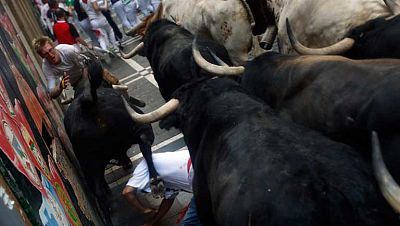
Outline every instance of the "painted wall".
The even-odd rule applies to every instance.
[[[90,205],[84,193],[75,169],[71,162],[77,162],[72,153],[72,148],[63,127],[60,113],[56,110],[56,106],[48,97],[45,91],[44,84],[35,67],[32,58],[23,42],[18,26],[13,21],[14,16],[0,3],[0,150],[0,173],[4,178],[32,225],[99,225],[96,213]]]

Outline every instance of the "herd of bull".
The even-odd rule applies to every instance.
[[[102,174],[109,159],[114,158],[126,162],[126,151],[131,144],[138,143],[148,164],[154,191],[162,190],[163,184],[152,163],[150,148],[154,138],[150,123],[161,120],[160,128],[176,127],[182,131],[192,159],[195,173],[193,187],[199,218],[204,225],[400,225],[400,189],[397,184],[400,180],[400,106],[395,105],[400,98],[400,59],[399,39],[400,34],[400,1],[359,0],[333,1],[304,0],[304,4],[295,10],[296,1],[242,0],[212,1],[188,1],[164,0],[155,14],[147,18],[140,31],[144,36],[140,45],[123,57],[131,57],[138,53],[148,58],[161,94],[167,103],[155,111],[145,114],[136,107],[128,104],[114,89],[100,87],[102,69],[96,66],[89,67],[90,83],[68,109],[65,124],[75,150],[83,168],[106,216],[109,214],[106,202],[107,187]],[[253,31],[271,28],[277,30],[280,53],[266,52],[241,65],[240,47],[235,50],[231,40],[244,40]],[[327,47],[320,46],[337,41],[324,30],[317,34],[317,29],[332,24],[324,17],[335,15],[334,21],[343,21],[350,15],[366,19],[365,23],[350,21],[325,29],[342,36],[340,42]],[[301,29],[299,24],[306,15],[315,19]],[[312,55],[288,55],[292,48],[299,53]],[[354,12],[343,10],[350,3]],[[340,14],[333,13],[335,5],[341,10]],[[315,15],[306,14],[306,5]],[[322,56],[322,54],[342,54],[342,56]],[[261,24],[259,19],[275,21]],[[232,34],[246,36],[231,38]],[[379,6],[377,11],[372,11],[373,6]],[[322,9],[331,9],[322,15]],[[318,48],[305,47],[304,43]],[[245,20],[249,29],[244,29]],[[218,12],[226,6],[224,13]]]

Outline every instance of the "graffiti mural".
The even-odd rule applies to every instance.
[[[0,65],[0,122],[0,172],[6,179],[32,224],[37,225],[82,225],[82,212],[76,204],[71,201],[71,197],[76,198],[73,190],[69,189],[65,186],[66,181],[61,172],[54,157],[51,146],[54,139],[67,140],[62,123],[54,105],[47,95],[42,81],[14,28],[2,5],[0,3]],[[66,142],[63,148],[70,149],[70,145]],[[88,220],[84,218],[85,226]]]

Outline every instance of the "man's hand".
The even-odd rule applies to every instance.
[[[69,76],[65,71],[64,74],[60,84],[60,86],[62,90],[66,88],[70,83],[70,78]]]

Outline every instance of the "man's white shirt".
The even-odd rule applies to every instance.
[[[193,171],[188,150],[184,150],[172,152],[168,152],[152,154],[152,157],[155,168],[158,173],[163,180],[167,191],[165,195],[166,199],[171,198],[175,195],[177,191],[183,191],[192,192],[192,185]],[[151,192],[150,185],[149,174],[147,164],[145,160],[142,160],[134,170],[132,178],[128,181],[127,185],[138,189],[147,192]]]

